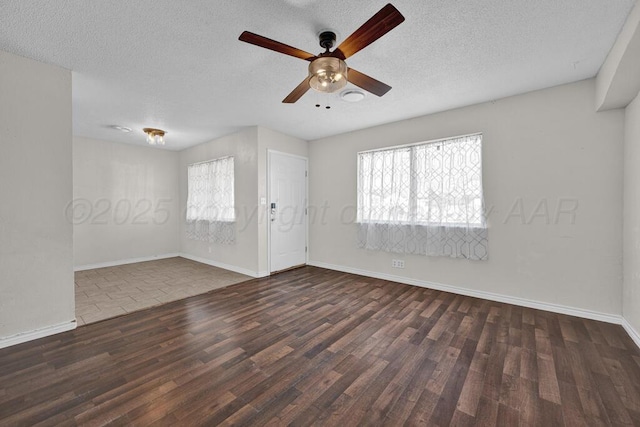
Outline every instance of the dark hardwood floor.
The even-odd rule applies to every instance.
[[[248,425],[492,425],[511,426],[640,425],[640,351],[619,326],[305,266],[264,279],[250,281],[159,307],[81,327],[73,331],[0,350],[0,425]]]

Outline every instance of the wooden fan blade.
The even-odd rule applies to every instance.
[[[344,60],[372,43],[387,33],[405,20],[404,16],[391,4],[388,4],[378,12],[352,34],[344,40],[331,55]]]
[[[239,40],[261,47],[305,60],[311,61],[317,57],[310,53],[285,44],[247,31],[245,31],[240,35]]]
[[[380,97],[387,93],[391,88],[391,87],[356,70],[349,68],[347,73],[348,81],[357,86],[371,93]]]
[[[294,103],[298,100],[310,89],[309,82],[310,77],[306,77],[282,102],[285,103]]]

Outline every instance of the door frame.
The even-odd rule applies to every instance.
[[[298,159],[304,160],[306,173],[305,180],[305,213],[304,217],[305,239],[305,245],[306,249],[305,254],[305,264],[309,264],[309,176],[308,171],[309,162],[307,157],[297,155],[276,150],[268,149],[267,152],[267,180],[266,185],[267,189],[266,193],[267,201],[266,207],[267,229],[267,262],[269,275],[273,274],[271,263],[271,245],[272,239],[270,214],[271,196],[272,191],[271,186],[271,167],[272,156],[274,155],[286,156]]]

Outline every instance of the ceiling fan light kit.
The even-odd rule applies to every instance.
[[[348,82],[378,96],[382,96],[389,91],[391,87],[358,71],[348,67],[345,60],[351,56],[374,42],[404,21],[403,15],[391,4],[387,4],[346,39],[334,50],[329,50],[334,46],[336,39],[335,33],[331,31],[324,31],[319,34],[320,45],[326,51],[316,56],[310,53],[251,32],[245,31],[240,35],[239,40],[248,43],[284,54],[302,59],[310,62],[308,76],[281,102],[286,103],[294,103],[299,99],[311,88],[322,93],[333,93],[345,87]]]
[[[333,93],[345,87],[348,81],[347,68],[346,63],[338,58],[328,56],[317,58],[309,64],[309,84],[312,89],[322,93]]]

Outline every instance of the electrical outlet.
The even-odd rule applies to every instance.
[[[392,259],[392,267],[395,268],[405,268],[405,262],[404,260]]]

